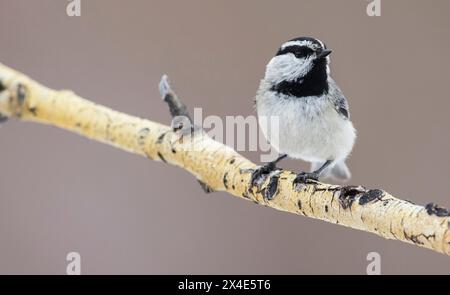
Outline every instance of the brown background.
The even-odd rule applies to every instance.
[[[253,115],[252,100],[266,64],[282,41],[302,35],[319,36],[333,51],[331,71],[350,101],[353,121],[360,135],[349,163],[354,175],[351,183],[383,188],[394,194],[421,204],[435,202],[450,208],[449,182],[450,66],[450,1],[382,1],[382,17],[371,18],[366,15],[367,0],[333,1],[156,1],[82,0],[82,17],[69,18],[65,12],[67,1],[43,0],[0,0],[0,61],[24,72],[50,87],[72,89],[82,96],[122,111],[166,123],[170,121],[166,106],[159,99],[157,84],[162,73],[169,74],[175,87],[190,107],[204,107],[204,115]],[[83,274],[365,274],[367,252],[374,251],[381,253],[382,272],[386,274],[450,274],[450,258],[424,249],[338,226],[265,208],[219,193],[205,195],[192,177],[180,169],[147,160],[52,127],[12,121],[0,128],[0,274],[65,274],[67,252],[77,251],[81,254]],[[306,166],[300,162],[286,161],[282,167],[298,170]],[[259,153],[244,153],[256,161]]]

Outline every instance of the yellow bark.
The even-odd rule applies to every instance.
[[[19,72],[0,64],[0,114],[26,121],[50,124],[146,157],[153,160],[163,161],[185,169],[216,191],[226,191],[232,195],[280,210],[313,218],[373,233],[388,239],[394,239],[424,247],[450,256],[450,215],[448,211],[433,204],[422,206],[396,198],[388,193],[379,189],[370,190],[360,187],[341,186],[312,182],[298,187],[292,186],[296,174],[287,170],[272,172],[260,185],[251,188],[249,171],[258,167],[230,148],[198,132],[191,136],[174,131],[168,126],[115,111],[82,98],[69,91],[58,91],[50,89],[32,80]]]

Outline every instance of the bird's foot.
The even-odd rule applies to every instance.
[[[252,172],[251,181],[251,183],[252,187],[256,185],[269,174],[277,169],[276,164],[273,162],[271,162],[267,164],[256,169]]]
[[[296,177],[293,182],[294,185],[302,184],[306,184],[311,181],[315,181],[314,182],[318,181],[319,177],[319,173],[315,172],[300,172]]]

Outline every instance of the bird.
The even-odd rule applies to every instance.
[[[278,153],[278,158],[254,170],[252,176],[252,183],[277,169],[276,164],[285,158],[299,159],[311,163],[311,171],[298,173],[294,181],[295,184],[328,179],[344,182],[350,180],[351,174],[345,162],[353,148],[356,137],[356,131],[351,121],[348,101],[330,73],[330,55],[332,51],[319,39],[311,37],[299,37],[283,43],[274,56],[267,64],[264,77],[261,81],[256,95],[255,102],[259,125],[265,138]],[[277,122],[274,129],[272,122]]]

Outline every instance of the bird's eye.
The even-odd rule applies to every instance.
[[[290,47],[282,48],[277,52],[276,56],[287,54],[293,54],[295,57],[300,58],[305,58],[308,56],[312,55],[314,52],[311,48],[304,46],[288,46]]]
[[[313,54],[314,52],[313,50],[307,47],[299,47],[294,53],[294,55],[298,58],[304,58],[308,56]]]

